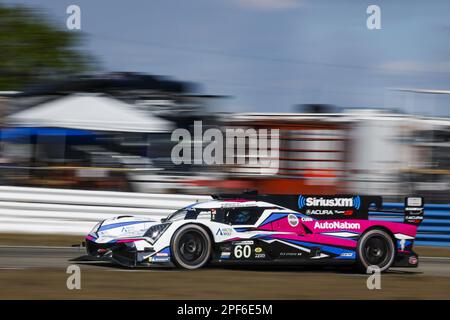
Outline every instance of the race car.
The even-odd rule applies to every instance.
[[[402,221],[397,222],[369,219],[369,211],[376,212],[382,210],[382,198],[378,196],[333,195],[327,196],[297,195],[261,195],[249,193],[237,195],[214,195],[210,201],[197,202],[176,211],[160,221],[139,216],[121,216],[99,222],[86,237],[85,245],[88,255],[92,258],[111,261],[126,267],[140,267],[167,266],[188,269],[198,269],[209,263],[224,264],[287,264],[306,265],[316,264],[335,265],[339,264],[352,265],[364,273],[369,266],[376,266],[382,272],[392,267],[418,267],[418,256],[412,249],[418,226],[423,219],[423,197],[406,197]]]

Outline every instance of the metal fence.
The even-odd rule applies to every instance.
[[[212,199],[208,196],[134,193],[101,191],[91,191],[64,189],[36,188],[0,186],[0,232],[17,233],[42,233],[65,234],[85,234],[100,220],[110,218],[119,215],[139,215],[150,216],[156,219],[163,217],[177,209],[184,207],[197,201]]]
[[[158,220],[173,211],[198,201],[202,201],[212,199],[208,196],[179,195],[171,194],[156,194],[77,190],[0,186],[0,232],[19,233],[85,234],[100,220],[126,214],[151,216]],[[420,226],[415,245],[438,246],[450,246],[450,205],[434,204],[425,205],[425,218]],[[403,220],[403,214],[384,212],[378,212],[370,214],[370,219],[376,219],[399,222]],[[384,210],[403,210],[403,203],[384,203]]]

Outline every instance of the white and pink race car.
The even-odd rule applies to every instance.
[[[378,196],[358,196],[342,195],[322,196],[300,195],[261,195],[248,193],[239,195],[213,195],[213,200],[195,203],[172,213],[161,221],[135,216],[121,216],[99,222],[86,237],[86,247],[88,255],[97,259],[112,261],[126,267],[174,266],[187,269],[197,269],[209,263],[228,264],[290,264],[303,265],[320,264],[331,265],[340,264],[353,265],[363,272],[370,266],[375,266],[384,271],[391,267],[418,267],[418,256],[412,249],[418,226],[423,218],[423,197],[406,197],[402,222],[397,222],[369,219],[369,211],[382,211],[382,199]]]

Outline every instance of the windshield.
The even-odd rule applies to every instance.
[[[186,214],[188,213],[189,209],[183,208],[184,209],[180,209],[170,214],[167,218],[163,219],[162,218],[162,222],[170,221],[174,221],[181,220],[185,219]]]

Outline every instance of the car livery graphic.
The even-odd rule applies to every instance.
[[[384,271],[391,267],[418,267],[418,256],[412,249],[418,226],[423,218],[424,199],[420,197],[409,197],[405,199],[404,222],[393,222],[369,219],[369,211],[379,211],[382,207],[382,198],[378,196],[333,195],[329,196],[294,195],[259,195],[253,192],[236,195],[215,195],[212,200],[196,203],[176,211],[160,221],[143,217],[121,216],[99,222],[86,237],[86,248],[88,255],[96,259],[109,260],[127,267],[173,266],[188,269],[197,269],[208,263],[231,264],[296,264],[300,265],[321,264],[331,265],[340,264],[353,265],[363,272],[372,264]]]

